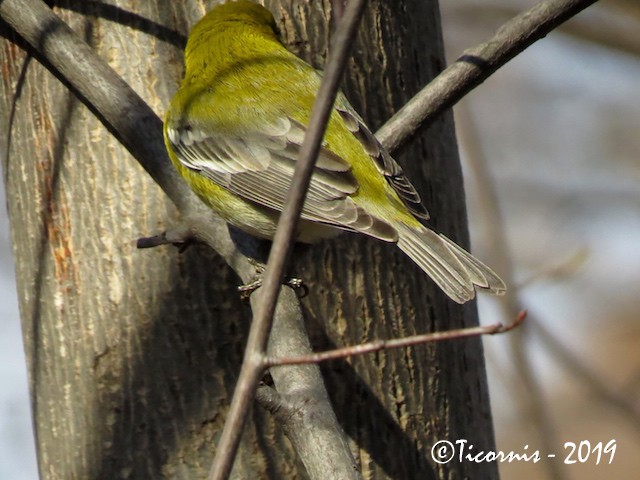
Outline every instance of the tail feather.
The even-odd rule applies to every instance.
[[[470,268],[475,268],[479,273],[483,279],[483,284],[474,281],[475,284],[480,287],[487,290],[491,293],[497,295],[503,295],[506,291],[506,286],[503,280],[491,269],[458,245],[443,235],[438,235],[461,257],[466,260],[465,264]]]
[[[507,290],[504,282],[488,267],[446,237],[435,232],[425,227],[417,229],[401,226],[398,230],[399,237],[398,246],[435,281],[442,290],[457,303],[464,303],[474,298],[477,288],[484,289],[496,295],[502,295]]]

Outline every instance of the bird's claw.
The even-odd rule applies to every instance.
[[[284,279],[284,284],[290,287],[295,291],[298,298],[303,298],[308,295],[309,289],[301,278],[293,277],[288,277]]]
[[[248,283],[240,286],[238,288],[241,300],[248,300],[253,292],[262,286],[263,280],[261,275],[258,275],[255,279]],[[295,277],[287,277],[282,284],[289,286],[295,291],[298,298],[304,298],[309,292],[308,288],[304,283],[302,279]]]
[[[248,300],[253,292],[259,288],[262,284],[262,277],[258,277],[248,283],[238,286],[238,291],[240,295],[241,300]]]

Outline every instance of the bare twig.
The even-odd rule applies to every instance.
[[[419,345],[427,343],[475,336],[501,334],[508,332],[519,326],[526,318],[527,312],[522,310],[512,323],[506,326],[501,323],[486,326],[472,327],[412,336],[389,340],[379,340],[367,343],[341,348],[304,356],[277,358],[266,358],[265,362],[267,367],[286,365],[298,365],[312,363],[316,363],[385,350]]]
[[[490,40],[473,48],[466,50],[458,60],[447,68],[424,88],[376,132],[376,136],[387,149],[394,150],[410,138],[419,128],[429,124],[443,112],[451,107],[503,65],[536,41],[549,33],[556,27],[598,0],[545,0],[504,24]]]
[[[173,245],[179,248],[181,252],[185,250],[187,246],[196,241],[190,224],[183,222],[180,224],[175,225],[170,229],[160,234],[149,237],[142,237],[137,240],[136,247],[140,249],[153,248],[162,245]]]
[[[221,480],[228,478],[239,444],[247,412],[254,397],[258,382],[265,368],[264,356],[277,300],[291,248],[295,240],[295,230],[300,216],[315,163],[339,86],[340,79],[348,58],[348,53],[357,29],[358,24],[364,9],[365,0],[352,0],[346,7],[344,15],[332,40],[332,48],[320,87],[314,103],[310,119],[285,205],[280,217],[264,276],[263,285],[259,292],[259,300],[254,313],[241,370],[215,458],[209,474],[209,480]]]

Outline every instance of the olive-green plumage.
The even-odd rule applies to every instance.
[[[215,7],[191,30],[185,53],[185,77],[167,112],[164,131],[167,148],[173,163],[190,186],[205,202],[228,222],[256,236],[272,239],[283,206],[321,77],[320,73],[284,48],[277,38],[274,19],[268,10],[247,0],[240,0]],[[429,218],[419,196],[398,165],[380,145],[340,92],[330,119],[301,216],[298,241],[311,242],[347,231],[364,233],[388,242],[395,242],[454,300],[461,303],[473,298],[476,286],[500,295],[505,291],[504,283],[487,267],[445,237],[425,227],[417,218]]]

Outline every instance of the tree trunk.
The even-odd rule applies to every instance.
[[[3,41],[2,130],[9,133],[3,161],[10,215],[40,472],[42,479],[205,478],[220,433],[242,356],[251,311],[236,296],[237,277],[214,253],[198,245],[181,254],[169,247],[136,251],[135,238],[157,233],[176,220],[176,212],[163,193],[93,115],[52,74],[12,41]],[[442,465],[432,462],[430,451],[435,441],[467,439],[476,451],[494,448],[481,342],[475,338],[365,356],[324,366],[325,379],[338,416],[349,437],[365,478],[497,478],[495,465],[453,461]],[[456,306],[396,248],[359,236],[349,235],[312,247],[298,257],[294,267],[312,292],[303,301],[315,349],[477,324],[475,306]],[[437,3],[417,0],[402,2],[370,2],[346,78],[346,95],[374,129],[444,66]],[[57,12],[107,60],[161,116],[182,72],[181,43],[174,30],[184,33],[204,13],[197,2],[117,2],[118,6],[69,0],[59,2]],[[400,157],[433,216],[433,226],[464,245],[468,241],[462,183],[451,116],[446,116],[416,138]],[[300,478],[306,476],[282,430],[261,408],[254,408],[234,470],[236,478]],[[322,64],[331,27],[330,2],[273,1],[269,2],[288,45],[317,66]]]

